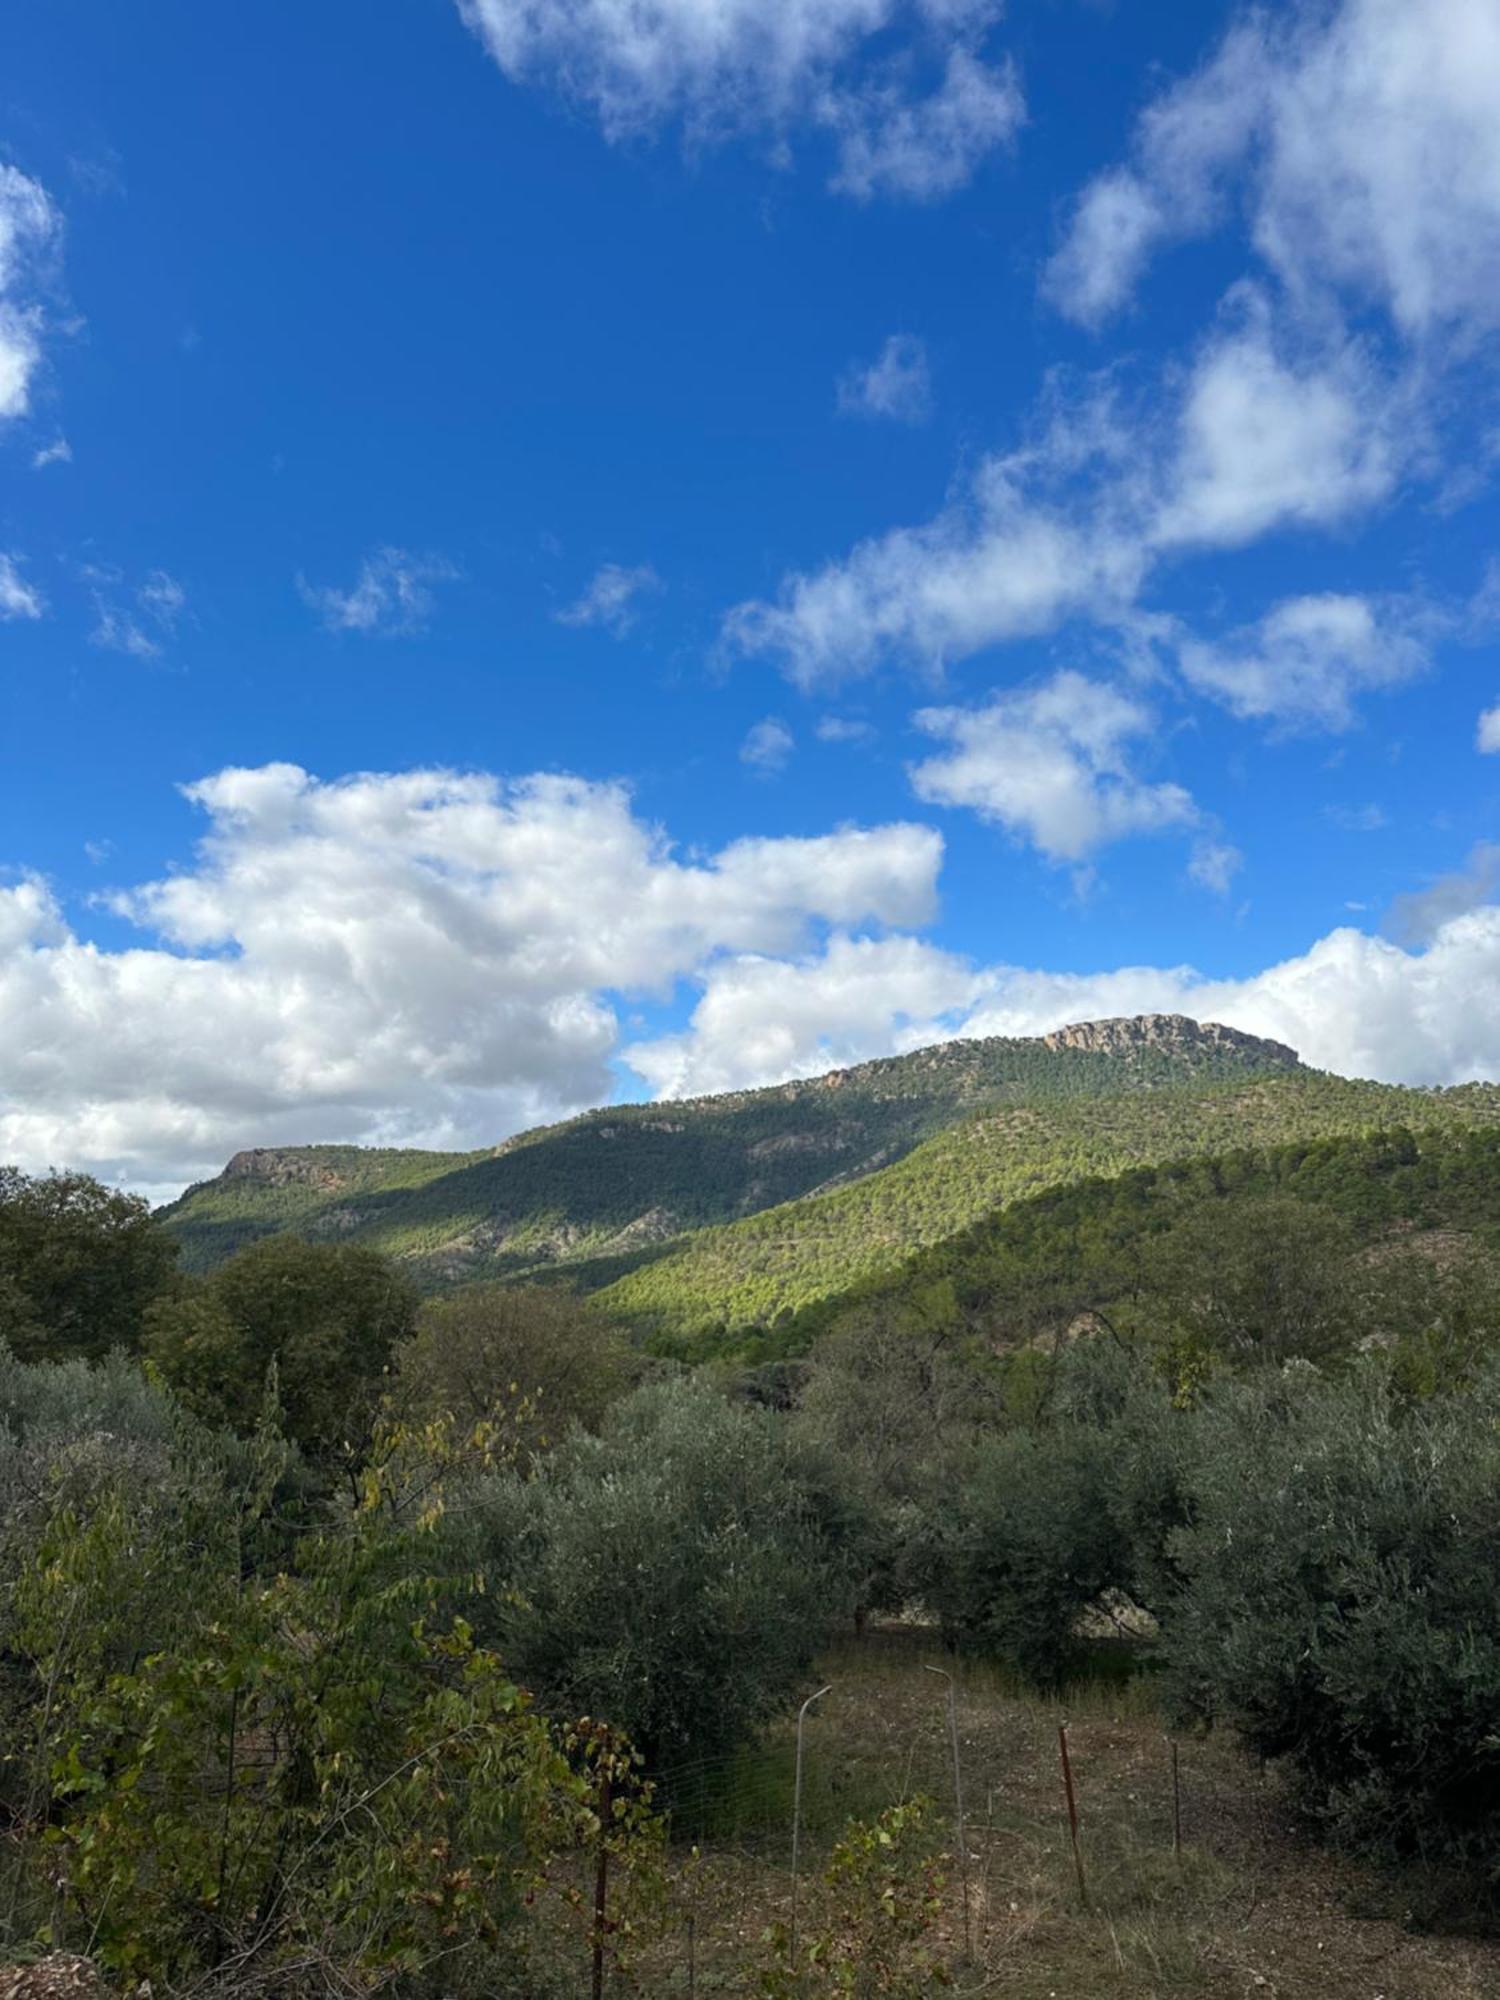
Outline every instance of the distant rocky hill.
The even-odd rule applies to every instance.
[[[185,1267],[203,1271],[258,1237],[286,1229],[313,1239],[360,1240],[406,1260],[423,1285],[438,1288],[476,1278],[568,1271],[595,1287],[701,1231],[851,1184],[889,1168],[935,1136],[987,1110],[1036,1108],[1225,1084],[1303,1071],[1294,1050],[1228,1028],[1167,1014],[1073,1025],[1043,1037],[959,1040],[763,1089],[666,1104],[616,1106],[513,1137],[496,1147],[462,1155],[327,1145],[238,1152],[218,1178],[190,1189],[162,1215],[181,1239]]]

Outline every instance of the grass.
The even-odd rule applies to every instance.
[[[1221,2000],[1476,2000],[1500,1994],[1500,1944],[1471,1937],[1422,1935],[1397,1919],[1402,1904],[1391,1883],[1302,1840],[1277,1782],[1218,1737],[1180,1743],[1183,1844],[1174,1854],[1171,1750],[1154,1710],[1150,1679],[1106,1671],[1076,1682],[1059,1702],[1028,1697],[999,1666],[951,1660],[921,1632],[886,1632],[828,1654],[819,1671],[832,1688],[809,1718],[805,1742],[802,1908],[816,1909],[819,1876],[843,1823],[920,1793],[932,1797],[949,1862],[937,1942],[958,1994],[1006,1996],[1006,2000]],[[787,1916],[795,1731],[790,1717],[758,1747],[695,1773],[684,1766],[668,1786],[679,1859],[696,1840],[701,1857],[680,1889],[665,1948],[642,1973],[644,1993],[687,1994],[687,1919],[692,1918],[694,1995],[754,1995],[761,1933]],[[954,1672],[965,1792],[971,1961],[965,1963],[944,1683],[927,1667]],[[1057,1731],[1066,1722],[1078,1802],[1088,1900],[1080,1898],[1063,1807]]]

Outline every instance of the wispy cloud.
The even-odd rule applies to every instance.
[[[908,424],[922,423],[931,411],[931,385],[927,351],[921,339],[908,333],[889,336],[874,362],[854,365],[839,379],[836,404],[841,413],[862,417],[885,418]]]
[[[41,362],[44,315],[33,289],[42,261],[61,233],[58,211],[41,185],[10,165],[0,164],[0,420],[22,417],[29,410],[34,379]]]
[[[71,446],[66,438],[59,437],[52,443],[37,450],[32,457],[32,469],[39,470],[55,464],[72,462],[73,454]]]
[[[118,571],[95,567],[86,573],[94,585],[96,620],[90,636],[92,644],[143,660],[158,659],[176,632],[187,605],[187,593],[181,584],[164,570],[153,570],[134,589],[122,590],[123,579]]]
[[[1500,702],[1480,713],[1477,726],[1476,747],[1481,753],[1500,754]]]
[[[786,768],[795,747],[795,740],[789,727],[780,718],[768,717],[753,725],[741,743],[739,754],[741,760],[762,776],[773,776]]]
[[[1354,833],[1369,833],[1383,830],[1388,824],[1388,816],[1382,807],[1373,802],[1360,805],[1331,804],[1324,807],[1323,816],[1328,822],[1343,831]]]
[[[1011,63],[987,58],[983,46],[1001,10],[997,0],[713,0],[652,0],[650,5],[621,5],[618,0],[457,0],[461,15],[511,82],[545,86],[591,108],[612,141],[675,124],[695,147],[747,132],[767,135],[781,146],[797,128],[830,130],[838,150],[832,188],[863,200],[878,194],[930,201],[962,185],[987,154],[1010,141],[1025,118],[1022,91]]]
[[[14,553],[0,552],[0,622],[20,619],[35,620],[41,618],[46,608],[44,597],[20,572],[21,558]]]
[[[1012,142],[1025,121],[1025,99],[1012,63],[988,64],[967,47],[951,49],[942,82],[930,94],[912,96],[904,80],[872,79],[856,90],[828,92],[820,107],[820,119],[838,136],[839,162],[830,184],[834,190],[866,201],[881,194],[920,202],[936,201],[965,185],[988,154]]]
[[[639,598],[659,593],[666,587],[650,564],[630,567],[608,562],[599,568],[577,601],[553,614],[559,623],[579,627],[598,626],[620,639],[632,628],[639,614]]]
[[[298,590],[329,631],[382,636],[406,635],[422,630],[434,606],[433,586],[454,579],[459,572],[445,557],[428,554],[418,555],[387,545],[364,558],[354,585],[345,591],[332,586],[313,586],[299,575]]]
[[[1096,323],[1127,301],[1149,261],[1165,244],[1218,227],[1242,204],[1255,247],[1297,299],[1312,301],[1337,289],[1379,303],[1406,337],[1477,336],[1500,325],[1500,21],[1492,7],[1455,0],[1344,0],[1333,7],[1257,12],[1233,27],[1206,66],[1160,95],[1143,113],[1127,165],[1111,169],[1086,188],[1047,278],[1053,296],[1073,317]]]

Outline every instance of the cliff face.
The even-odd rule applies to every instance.
[[[344,1185],[344,1178],[330,1165],[316,1157],[315,1149],[304,1150],[269,1148],[244,1149],[232,1156],[223,1171],[223,1179],[255,1181],[270,1186],[304,1185],[332,1191]]]
[[[1294,1069],[1301,1065],[1297,1052],[1286,1045],[1217,1023],[1202,1023],[1183,1015],[1152,1014],[1072,1024],[1040,1038],[1051,1049],[1068,1048],[1121,1056],[1144,1050],[1183,1056],[1231,1055],[1255,1060],[1267,1066]]]

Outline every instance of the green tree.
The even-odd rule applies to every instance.
[[[12,1167],[0,1167],[0,1336],[22,1360],[100,1358],[114,1347],[139,1348],[146,1311],[172,1285],[177,1255],[176,1241],[154,1220],[144,1199],[109,1188],[82,1173],[29,1177]]]
[[[1142,1262],[1140,1317],[1147,1329],[1172,1341],[1185,1371],[1214,1361],[1238,1364],[1324,1358],[1351,1347],[1361,1331],[1360,1310],[1365,1284],[1358,1262],[1358,1241],[1350,1225],[1333,1212],[1282,1196],[1215,1201],[1198,1208],[1148,1246]]]
[[[1500,1374],[1492,1367],[1466,1391],[1411,1404],[1391,1395],[1385,1358],[1375,1355],[1344,1379],[1326,1382],[1304,1367],[1266,1381],[1222,1384],[1189,1420],[1196,1435],[1188,1469],[1188,1519],[1173,1539],[1180,1588],[1163,1621],[1169,1692],[1180,1713],[1232,1722],[1261,1756],[1289,1758],[1307,1804],[1332,1834],[1378,1852],[1471,1862],[1491,1873],[1500,1837],[1500,1599],[1495,1590],[1495,1551],[1500,1533]]]
[[[415,1330],[419,1299],[410,1281],[382,1256],[356,1245],[312,1245],[290,1236],[252,1244],[195,1287],[152,1308],[148,1325],[146,1351],[190,1409],[210,1421],[242,1428],[255,1419],[269,1371],[274,1366],[287,1434],[317,1458],[356,1457],[366,1447],[383,1380],[394,1349]]]
[[[564,1290],[481,1283],[423,1305],[416,1333],[396,1350],[394,1400],[400,1411],[415,1419],[451,1416],[463,1426],[480,1422],[497,1410],[526,1403],[525,1444],[532,1451],[559,1439],[575,1426],[596,1430],[610,1406],[625,1392],[635,1371],[634,1358],[622,1335],[597,1311]]]
[[[656,1766],[713,1754],[743,1740],[787,1699],[850,1594],[822,1497],[774,1415],[730,1404],[700,1384],[682,1381],[640,1390],[610,1414],[600,1437],[576,1436],[539,1463],[532,1479],[504,1474],[474,1483],[452,1510],[466,1559],[483,1570],[486,1628],[511,1664],[555,1711],[604,1714],[625,1728]]]

